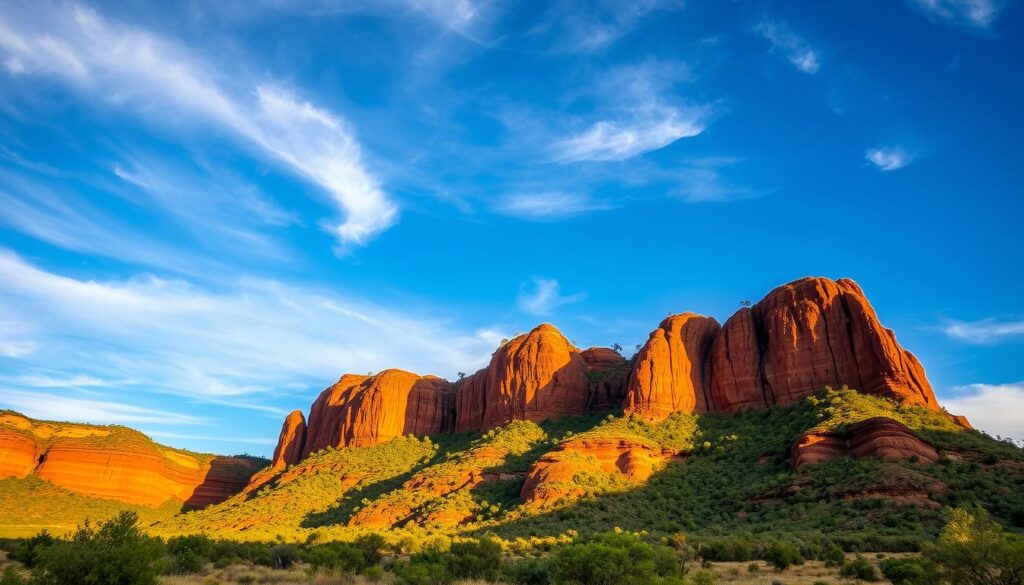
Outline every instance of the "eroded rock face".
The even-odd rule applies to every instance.
[[[650,335],[649,339],[637,354],[629,380],[624,406],[625,410],[651,420],[662,420],[674,412],[707,412],[710,408],[711,367],[709,358],[711,348],[721,328],[715,319],[690,313],[669,316]]]
[[[36,466],[38,458],[38,447],[35,440],[20,433],[5,431],[0,427],[0,479],[11,477],[20,478],[30,475]]]
[[[286,418],[282,426],[278,442],[273,455],[272,464],[272,469],[278,470],[283,469],[298,462],[301,458],[306,436],[306,422],[302,412],[294,409]]]
[[[912,430],[896,420],[886,417],[874,417],[850,425],[844,435],[829,431],[812,431],[801,437],[791,448],[791,464],[795,469],[848,455],[856,458],[865,457],[875,457],[899,461],[909,461],[934,462],[938,460],[939,454],[934,447],[919,437]]]
[[[520,496],[524,503],[540,507],[576,499],[587,494],[587,488],[573,481],[581,474],[613,474],[633,483],[643,483],[670,461],[683,457],[679,452],[648,445],[631,438],[592,438],[588,437],[565,442],[540,458],[527,474]]]
[[[776,289],[751,308],[743,308],[728,320],[713,345],[711,353],[711,409],[726,412],[776,405],[790,405],[828,386],[848,385],[864,393],[937,409],[938,404],[921,365],[913,355],[899,346],[892,331],[883,327],[858,285],[849,279],[803,278]]]
[[[396,437],[410,434],[429,435],[450,431],[454,418],[452,411],[454,389],[448,382],[432,376],[422,377],[406,371],[392,369],[383,371],[373,376],[346,374],[334,385],[324,390],[312,406],[302,457],[327,447],[360,446],[374,445]]]
[[[243,489],[259,464],[246,458],[204,457],[160,446],[131,430],[39,421],[7,412],[0,419],[0,477],[24,477],[32,472],[44,480],[82,495],[116,500],[127,503],[156,507],[171,499],[177,499],[192,507],[200,507],[227,499]]]
[[[456,395],[456,430],[463,431],[489,429],[513,420],[541,421],[550,418],[586,414],[590,399],[588,390],[587,365],[581,353],[554,327],[543,323],[527,334],[514,338],[495,352],[488,366],[464,380]]]

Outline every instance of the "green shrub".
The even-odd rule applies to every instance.
[[[453,582],[453,578],[449,575],[447,564],[442,554],[435,549],[429,548],[411,556],[409,561],[396,563],[392,568],[401,585],[447,585]]]
[[[366,565],[371,566],[378,565],[381,561],[383,557],[383,550],[387,543],[383,536],[375,533],[356,538],[353,544],[362,552]]]
[[[880,566],[882,574],[895,585],[930,585],[940,581],[937,571],[933,563],[926,559],[910,557],[892,558],[881,561]]]
[[[56,539],[45,530],[30,538],[21,542],[13,548],[9,555],[10,559],[17,561],[26,567],[31,568],[35,567],[39,562],[41,553],[55,543]]]
[[[800,548],[794,544],[778,541],[771,543],[765,551],[764,555],[764,559],[779,571],[783,571],[795,564],[801,564],[805,561],[801,555]]]
[[[604,533],[587,540],[579,541],[563,546],[556,551],[553,558],[553,582],[560,585],[589,585],[593,584],[608,585],[641,585],[679,582],[681,571],[676,552],[667,546],[651,545],[628,533]]]
[[[368,567],[364,551],[352,543],[338,542],[330,542],[307,549],[303,554],[303,560],[311,565],[314,570],[324,570],[332,572],[342,571],[347,572],[360,572]]]
[[[840,573],[842,576],[855,578],[860,580],[873,582],[879,580],[879,575],[875,566],[862,555],[857,555],[855,558],[843,564]]]
[[[508,581],[522,585],[548,585],[551,581],[551,566],[549,561],[545,559],[526,558],[504,564],[504,575]]]
[[[501,553],[501,546],[496,542],[488,538],[484,538],[477,541],[471,541],[459,542],[452,544],[446,558],[450,574],[457,578],[472,579],[485,579],[490,580],[497,579],[501,571],[502,558]]]
[[[278,544],[272,548],[270,552],[272,560],[272,568],[279,570],[284,570],[290,568],[295,562],[299,560],[299,554],[295,546],[288,544]]]
[[[713,571],[705,569],[700,569],[690,574],[688,581],[689,585],[714,585],[717,581],[717,576]]]
[[[70,540],[58,540],[42,552],[37,568],[35,582],[44,585],[152,585],[157,584],[155,563],[163,554],[165,549],[160,541],[145,536],[138,527],[138,516],[133,512],[125,511],[96,527],[88,522],[79,527]]]

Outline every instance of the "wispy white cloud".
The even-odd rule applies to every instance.
[[[207,424],[203,418],[170,411],[144,408],[138,406],[111,401],[83,399],[5,388],[0,393],[0,404],[37,419],[104,424],[127,424],[198,425]]]
[[[969,322],[951,320],[942,326],[942,330],[947,336],[960,341],[975,344],[995,344],[1011,338],[1024,336],[1024,320],[1002,320],[990,318],[984,320]]]
[[[532,277],[530,281],[522,284],[517,299],[517,304],[521,310],[529,314],[541,316],[550,315],[554,309],[564,305],[585,300],[586,294],[582,292],[564,296],[560,293],[560,285],[557,280],[540,277]]]
[[[942,398],[941,402],[952,413],[966,416],[973,426],[995,436],[1008,437],[1024,443],[1024,416],[1020,416],[1024,409],[1024,381],[1006,384],[974,384],[953,388],[951,396]]]
[[[671,194],[692,203],[724,202],[761,196],[767,191],[735,184],[728,180],[723,171],[727,167],[740,163],[739,159],[723,157],[712,157],[692,160],[667,174],[678,185],[671,190]]]
[[[865,153],[865,159],[867,160],[883,171],[891,171],[900,169],[910,164],[913,159],[913,155],[909,153],[901,147],[897,146],[870,148]]]
[[[397,221],[398,207],[382,190],[379,179],[367,169],[361,147],[348,123],[338,115],[295,95],[292,91],[276,83],[245,83],[242,78],[229,85],[224,80],[240,77],[216,70],[184,47],[145,31],[112,23],[87,7],[35,4],[30,18],[14,4],[0,10],[0,52],[13,76],[45,76],[59,79],[106,104],[138,112],[154,124],[171,130],[169,121],[178,118],[202,125],[211,123],[251,148],[322,188],[345,219],[327,226],[342,247],[364,244]]]
[[[0,251],[0,321],[22,320],[30,324],[36,352],[20,358],[26,370],[8,370],[12,377],[33,375],[32,369],[45,369],[51,379],[131,381],[102,386],[112,393],[153,392],[181,396],[191,400],[277,413],[281,410],[266,402],[300,384],[315,390],[345,372],[377,371],[391,367],[449,376],[485,362],[493,347],[491,330],[464,331],[439,318],[424,319],[354,297],[262,279],[237,279],[220,289],[205,288],[190,282],[143,275],[124,280],[101,281],[77,279],[38,268],[11,253]],[[37,387],[45,380],[29,378],[21,390]]]
[[[545,17],[528,34],[532,36],[546,35],[554,39],[553,43],[557,49],[572,52],[592,52],[606,48],[632,32],[645,18],[659,11],[677,9],[683,6],[682,0],[635,0],[627,3],[611,0],[594,0],[587,2],[565,1],[551,3]]]
[[[663,148],[682,138],[697,136],[705,130],[716,110],[711,105],[688,105],[672,95],[673,85],[690,74],[680,63],[648,62],[614,71],[599,84],[597,100],[603,104],[595,121],[589,122],[585,128],[555,142],[555,159],[560,162],[601,161],[618,161]]]
[[[178,440],[203,441],[217,443],[226,443],[260,445],[276,445],[277,441],[275,438],[265,437],[238,437],[230,435],[202,435],[145,429],[138,429],[150,437],[163,440]]]
[[[986,29],[994,23],[1004,7],[1004,2],[997,0],[911,0],[911,4],[933,21],[938,23],[980,29]]]
[[[786,23],[765,18],[755,27],[755,31],[771,43],[773,52],[780,54],[799,70],[805,73],[814,74],[818,72],[821,66],[819,54],[807,41],[793,32]]]
[[[546,192],[544,193],[527,193],[508,195],[502,198],[499,202],[496,209],[499,213],[529,219],[553,219],[576,215],[587,212],[611,209],[611,204],[595,200],[585,195],[560,192]]]

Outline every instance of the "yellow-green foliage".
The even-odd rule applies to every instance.
[[[132,506],[116,501],[80,495],[42,480],[34,475],[21,479],[10,478],[0,481],[0,536],[7,537],[30,536],[44,529],[58,535],[69,531],[86,519],[101,520],[114,516],[123,509],[137,511],[143,524],[150,524],[156,521],[170,519],[181,510],[181,502],[171,501],[156,509],[139,506]]]

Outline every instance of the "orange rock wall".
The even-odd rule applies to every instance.
[[[939,407],[922,367],[914,356],[899,346],[892,331],[883,327],[858,285],[849,279],[804,278],[775,289],[753,307],[742,309],[727,321],[712,348],[712,377],[711,390],[712,410],[731,412],[744,409],[793,404],[827,386],[839,387],[845,384],[864,393],[892,399],[902,403],[921,405],[935,409]]]
[[[0,423],[18,428],[23,432],[4,431],[0,426],[0,477],[24,477],[32,473],[44,480],[82,495],[116,500],[126,503],[156,507],[171,499],[177,499],[192,507],[200,507],[227,499],[242,490],[255,470],[253,461],[239,458],[217,458],[204,462],[184,452],[164,450],[155,444],[146,445],[136,441],[129,447],[108,446],[88,440],[94,437],[103,437],[110,432],[98,427],[60,423],[38,423],[20,415],[5,414]]]
[[[451,413],[453,388],[448,382],[433,376],[423,377],[393,368],[372,376],[346,374],[334,385],[324,390],[312,406],[302,457],[327,447],[356,446],[370,445],[408,434],[429,435],[449,431],[455,416]]]

